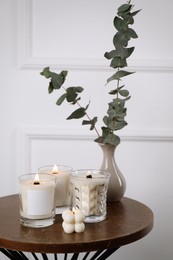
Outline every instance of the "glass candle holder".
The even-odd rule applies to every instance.
[[[109,181],[110,174],[107,172],[98,170],[90,169],[82,169],[78,170],[72,171],[71,178],[72,202],[71,206],[75,208],[78,208],[84,213],[85,217],[85,222],[87,223],[91,223],[103,221],[106,217],[107,210],[107,206],[106,202],[108,185]]]
[[[58,207],[64,207],[62,208],[69,206],[71,201],[70,182],[70,175],[72,171],[72,168],[68,166],[62,165],[58,165],[54,164],[56,165],[50,165],[39,167],[38,170],[39,173],[45,173],[50,174],[56,177],[55,197],[55,206]]]
[[[52,175],[46,174],[27,174],[19,176],[19,188],[20,210],[20,223],[25,226],[32,227],[36,228],[49,226],[53,224],[55,219],[55,198],[54,200],[55,191],[56,177]]]

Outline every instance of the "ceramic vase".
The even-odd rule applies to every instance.
[[[123,196],[125,192],[126,188],[126,182],[124,177],[117,165],[116,162],[115,158],[115,154],[116,146],[107,144],[99,144],[99,145],[101,148],[103,153],[103,157],[102,164],[100,170],[108,171],[111,175],[109,181],[109,183],[107,195],[107,200],[108,202],[115,201],[120,201]]]

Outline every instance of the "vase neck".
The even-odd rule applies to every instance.
[[[109,156],[112,155],[113,156],[115,152],[116,148],[116,146],[107,144],[99,144],[104,154],[105,153],[109,155]]]

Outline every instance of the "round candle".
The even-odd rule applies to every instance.
[[[70,204],[70,173],[72,170],[72,168],[68,166],[58,165],[54,164],[56,165],[53,165],[43,166],[38,169],[38,172],[43,173],[47,173],[56,176],[57,182],[56,180],[55,195],[55,205],[58,206],[66,206]]]
[[[41,174],[40,173],[40,178],[34,180],[35,174],[25,174],[27,175],[20,176],[19,179],[19,185],[20,207],[20,215],[25,218],[30,219],[37,219],[48,218],[53,215],[55,214],[54,199],[54,193],[56,177],[55,179],[53,175],[51,179],[49,175]]]

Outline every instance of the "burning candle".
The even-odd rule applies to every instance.
[[[53,175],[44,174],[40,174],[29,174],[23,175],[19,177],[19,187],[20,209],[20,220],[22,225],[36,227],[46,226],[50,225],[54,223],[55,211],[54,195],[56,179]]]
[[[83,212],[78,209],[74,209],[71,211],[72,210],[67,210],[63,212],[62,216],[63,220],[62,226],[63,228],[65,233],[74,233],[72,232],[80,233],[84,231],[85,227],[84,223],[84,217],[85,219]]]
[[[46,173],[51,174],[55,176],[57,180],[56,182],[55,193],[55,204],[57,207],[64,206],[69,206],[70,204],[70,174],[72,170],[72,168],[68,166],[60,165],[56,165],[56,164],[54,165],[43,166],[38,169],[39,174],[40,173]]]
[[[98,170],[87,170],[83,169],[85,170],[79,170],[73,171],[71,176],[72,190],[72,206],[78,208],[84,213],[85,217],[85,222],[98,222],[104,220],[106,217],[106,201],[107,191],[109,180],[109,178],[110,174],[106,172]]]

